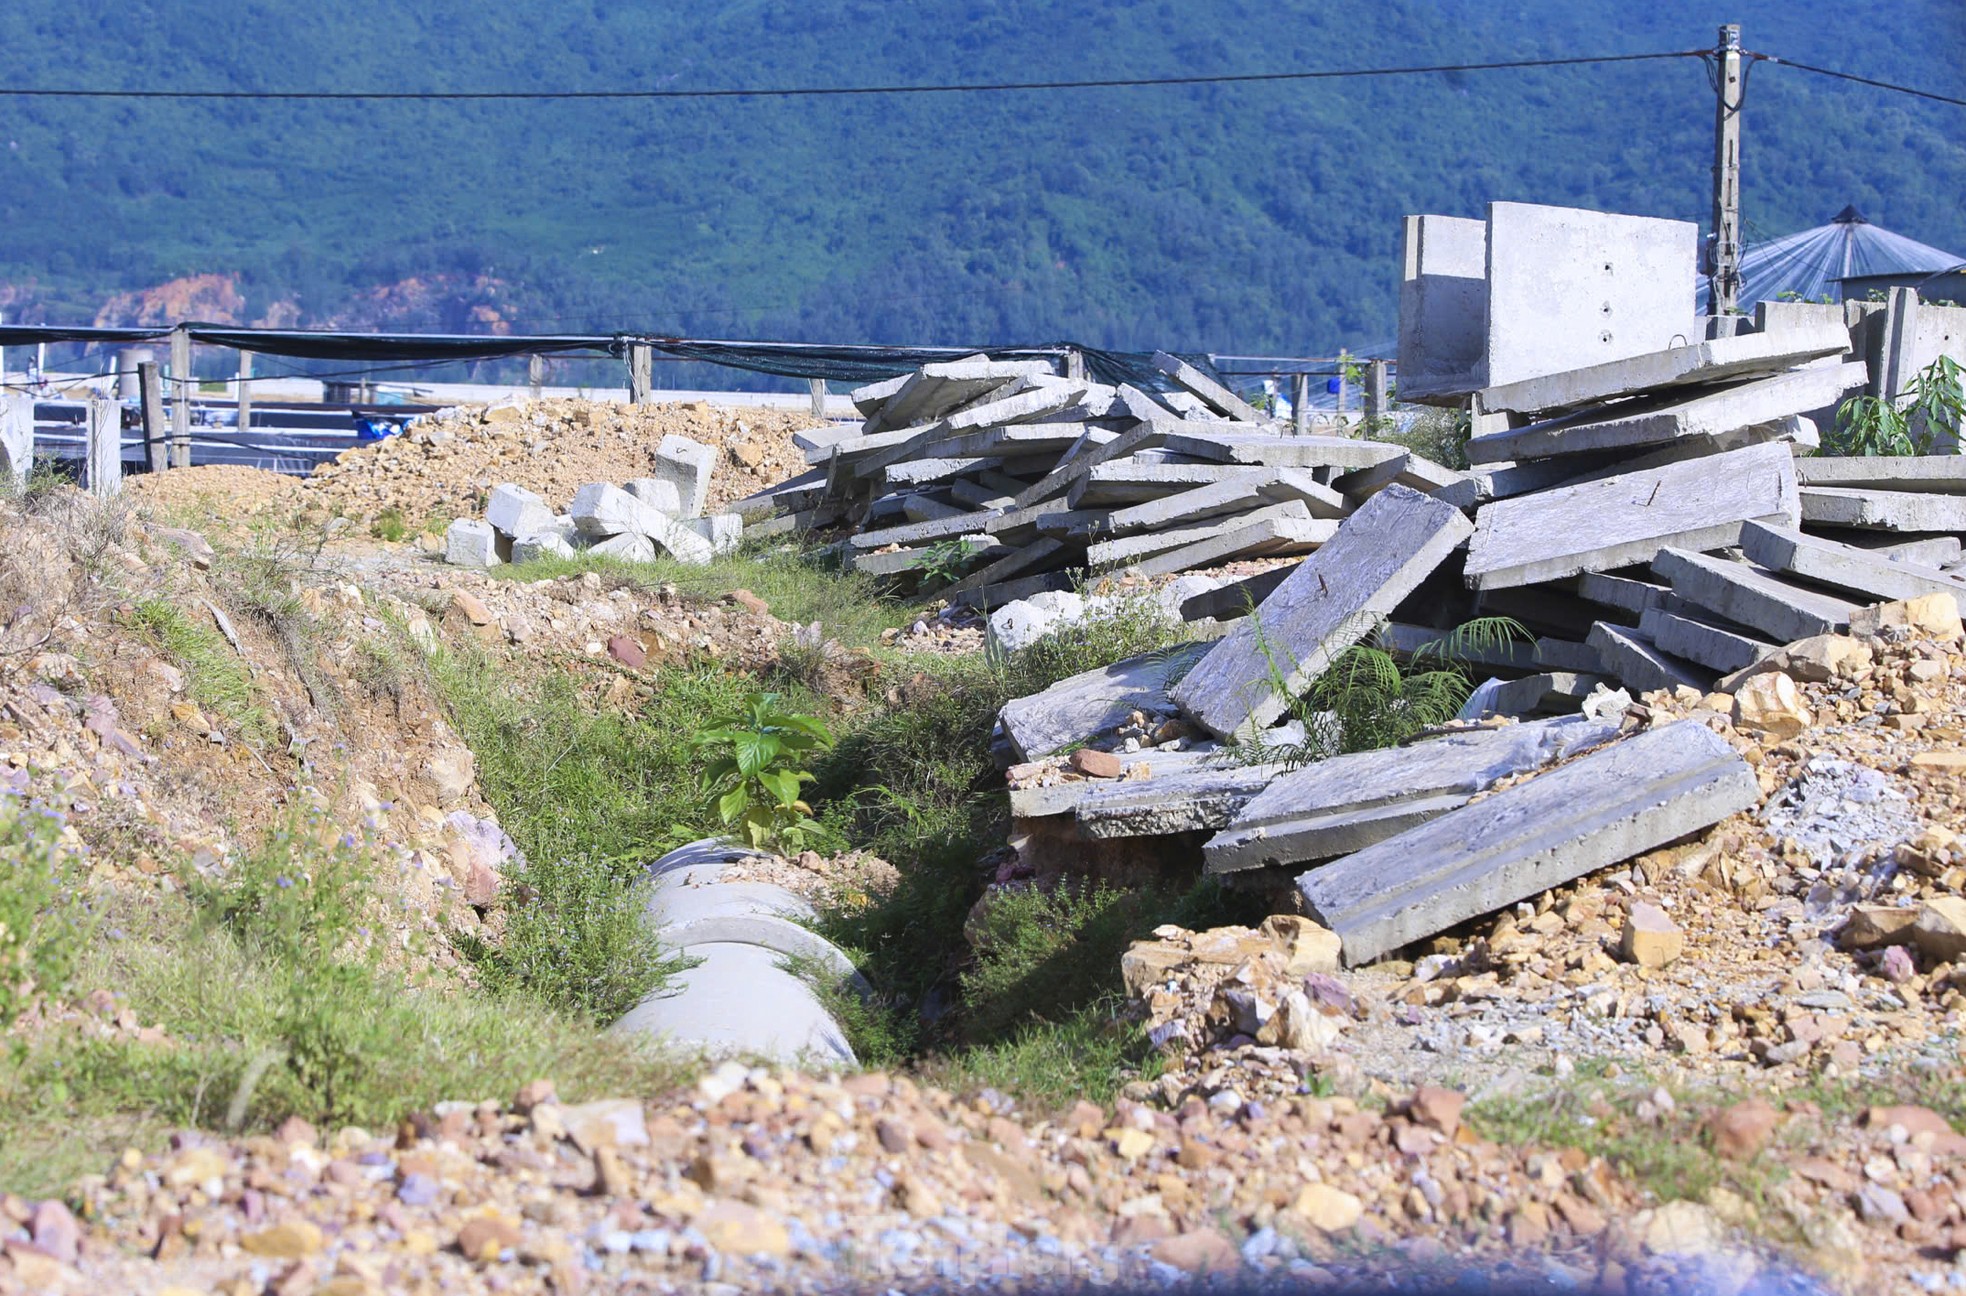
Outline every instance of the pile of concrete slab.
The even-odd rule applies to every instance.
[[[714,448],[671,434],[656,449],[655,475],[622,484],[590,483],[578,489],[564,514],[558,513],[538,494],[507,482],[491,490],[484,519],[457,519],[445,533],[445,558],[451,564],[481,568],[548,557],[571,557],[581,552],[633,562],[649,562],[663,556],[694,565],[708,563],[713,557],[735,551],[743,536],[743,520],[734,512],[703,516],[716,456]]]
[[[1225,875],[1327,862],[1297,880],[1305,904],[1342,937],[1345,961],[1357,963],[1715,823],[1758,800],[1754,774],[1726,742],[1697,722],[1654,728],[1621,717],[1632,696],[1652,690],[1730,691],[1796,640],[1848,629],[1863,606],[1941,593],[1966,606],[1966,458],[1814,458],[1819,428],[1869,382],[1882,336],[1865,311],[1767,304],[1752,321],[1694,316],[1696,230],[1683,223],[1495,203],[1486,222],[1410,217],[1402,309],[1401,396],[1471,408],[1470,472],[1442,479],[1348,467],[1352,482],[1369,481],[1299,563],[1236,586],[1241,601],[1199,594],[1183,607],[1232,623],[1213,641],[1080,676],[1003,709],[1020,854],[1097,856],[1121,839],[1161,838]],[[1336,757],[1296,770],[1247,760],[1248,751],[1287,746],[1275,726],[1329,723],[1299,701],[1344,650],[1367,636],[1409,655],[1485,614],[1515,618],[1533,637],[1473,651],[1470,667],[1488,677],[1463,719],[1478,726],[1404,748]]]
[[[996,362],[983,355],[936,365],[852,393],[862,424],[798,434],[812,470],[739,504],[757,533],[846,527],[845,559],[853,569],[905,579],[931,572],[958,577],[943,593],[966,606],[997,607],[1033,594],[1069,589],[1075,573],[1124,569],[1149,577],[1207,568],[1238,559],[1300,555],[1321,546],[1362,500],[1393,481],[1433,489],[1461,478],[1396,446],[1341,436],[1293,435],[1190,362],[1157,352],[1155,382],[1115,385],[1056,374],[1046,362]]]

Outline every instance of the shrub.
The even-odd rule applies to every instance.
[[[37,999],[62,1000],[69,996],[74,967],[90,926],[78,894],[81,874],[60,842],[63,817],[59,812],[39,803],[24,803],[12,794],[0,794],[0,1035]]]
[[[810,753],[835,746],[831,732],[817,718],[779,710],[777,693],[751,693],[738,715],[692,739],[699,751],[717,753],[702,774],[702,785],[712,811],[725,830],[732,830],[753,849],[772,847],[796,852],[827,835],[802,796],[803,785],[816,777],[799,766]]]

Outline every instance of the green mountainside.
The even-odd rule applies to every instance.
[[[1395,329],[1399,216],[1417,210],[1476,216],[1490,199],[1540,201],[1701,220],[1706,214],[1713,100],[1700,62],[1684,61],[1259,85],[815,99],[525,103],[263,103],[0,98],[0,301],[10,320],[130,322],[180,305],[170,294],[109,299],[192,275],[230,276],[218,304],[239,321],[533,331],[648,329],[701,336],[910,343],[1045,343],[1303,354],[1386,341]],[[17,0],[0,10],[7,86],[348,90],[694,88],[1092,78],[1415,64],[1710,47],[1718,21],[1742,21],[1749,49],[1966,95],[1966,9],[1955,0],[1856,0],[1838,5],[1690,0],[1387,0],[1372,6],[1317,0],[917,0],[709,0],[693,5],[552,0],[326,0],[308,7],[261,0]],[[1848,202],[1898,233],[1966,252],[1966,110],[1761,64],[1748,83],[1745,204],[1751,234],[1774,235],[1822,222]]]

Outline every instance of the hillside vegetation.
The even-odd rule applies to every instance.
[[[715,336],[911,342],[1045,342],[1301,353],[1386,341],[1394,329],[1399,215],[1416,209],[1474,215],[1491,199],[1535,200],[1696,219],[1705,216],[1712,101],[1700,64],[1690,61],[1243,86],[778,100],[504,103],[294,103],[4,99],[0,154],[0,300],[9,320],[133,322],[186,307],[243,321],[482,330],[652,329]],[[1955,0],[1804,6],[1772,3],[1400,0],[1374,6],[1243,0],[925,0],[902,13],[870,0],[634,5],[341,0],[300,8],[243,0],[159,1],[137,20],[112,0],[23,0],[0,11],[0,42],[16,53],[10,85],[247,89],[711,88],[1138,76],[1456,62],[1709,47],[1717,21],[1742,21],[1750,49],[1966,94],[1966,69],[1915,52],[1960,49],[1966,20]],[[1750,78],[1746,194],[1750,232],[1778,233],[1818,223],[1850,201],[1887,226],[1938,245],[1966,249],[1966,111],[1763,65]],[[201,273],[234,278],[188,295],[140,291]]]

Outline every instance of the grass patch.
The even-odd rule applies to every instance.
[[[170,601],[152,597],[135,604],[134,621],[185,674],[186,691],[199,708],[221,720],[228,731],[263,746],[276,735],[276,723],[261,702],[259,692],[246,665],[210,619],[208,610],[190,617]]]
[[[775,618],[804,626],[819,621],[825,636],[849,648],[878,646],[882,631],[899,626],[911,617],[909,605],[887,596],[875,577],[844,571],[812,551],[791,551],[779,548],[749,548],[702,565],[687,565],[662,556],[652,563],[633,563],[582,554],[571,559],[543,557],[532,562],[495,567],[488,573],[495,578],[529,582],[594,572],[602,577],[607,587],[651,591],[668,584],[689,597],[716,598],[743,587],[767,601]]]
[[[989,1087],[1013,1096],[1025,1109],[1048,1114],[1065,1110],[1081,1099],[1109,1107],[1132,1080],[1155,1080],[1163,1071],[1163,1059],[1149,1045],[1138,1023],[1124,1016],[1117,996],[1105,996],[1057,1021],[1037,1021],[1023,1025],[1000,1040],[933,1056],[921,1068],[925,1080],[959,1093]]]

